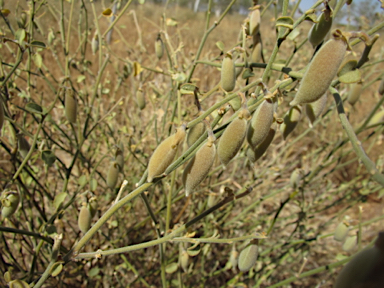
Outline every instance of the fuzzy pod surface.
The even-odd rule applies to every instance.
[[[204,122],[200,122],[188,130],[187,143],[188,147],[190,147],[202,136],[206,129],[205,126]]]
[[[232,91],[235,87],[236,81],[236,76],[235,65],[231,55],[227,54],[224,58],[222,62],[221,71],[221,83],[220,81],[221,86],[224,90],[228,92]]]
[[[236,118],[231,122],[225,130],[220,139],[217,150],[218,156],[222,164],[225,166],[229,163],[231,159],[233,159],[240,149],[244,141],[246,133],[247,125],[247,120],[243,118]]]
[[[255,35],[257,32],[258,34],[261,18],[260,9],[256,8],[250,13],[249,30],[250,35]]]
[[[1,213],[3,218],[7,218],[13,215],[17,209],[20,201],[20,197],[18,193],[10,193],[2,202],[3,207],[2,205]]]
[[[335,230],[334,235],[334,239],[337,241],[343,242],[347,236],[349,231],[349,229],[347,225],[343,222],[339,223]]]
[[[353,106],[356,104],[360,97],[363,89],[363,87],[362,83],[355,83],[351,85],[351,88],[348,95],[347,100],[349,104]]]
[[[347,237],[343,244],[342,248],[343,250],[348,252],[353,250],[356,247],[357,243],[357,237],[358,236],[355,235]]]
[[[316,100],[320,99],[323,94],[325,94],[333,79],[335,77],[342,62],[347,49],[347,43],[345,39],[341,37],[332,38],[323,45],[313,58],[304,74],[299,88],[294,99],[290,103],[291,106],[315,102]]]
[[[65,100],[64,107],[65,105],[65,115],[68,121],[72,123],[76,123],[77,113],[77,101],[75,97],[72,89],[70,89],[66,91]]]
[[[184,170],[182,180],[184,185],[186,196],[187,196],[196,189],[199,184],[204,180],[213,164],[215,159],[216,147],[214,143],[210,143],[208,139],[208,143],[204,143],[202,147],[197,151],[195,155],[188,164]]]
[[[188,267],[189,257],[188,252],[186,250],[182,250],[184,251],[181,251],[180,256],[180,265],[184,272],[187,272],[188,271]]]
[[[308,39],[314,48],[315,47],[321,43],[324,39],[327,34],[330,30],[332,26],[332,22],[333,17],[329,17],[329,20],[325,15],[326,11],[325,11],[319,16],[318,20],[318,23],[315,23],[311,28],[308,35]]]
[[[280,131],[282,132],[284,140],[288,137],[288,136],[296,127],[301,117],[301,108],[298,106],[293,106],[284,117],[284,121],[280,126]]]
[[[248,126],[247,133],[246,137],[249,144],[253,149],[263,141],[267,135],[273,122],[274,116],[273,116],[275,109],[275,104],[273,100],[269,99],[265,99],[260,105],[254,113],[250,122]]]
[[[254,264],[256,263],[258,255],[258,246],[254,244],[251,244],[245,248],[241,251],[238,259],[238,267],[240,271],[245,272],[249,271]]]
[[[254,163],[255,162],[262,157],[272,142],[274,138],[276,132],[277,126],[276,122],[274,122],[269,130],[268,134],[267,135],[262,142],[253,149],[250,146],[247,152],[247,156],[250,162]]]
[[[85,206],[82,206],[78,217],[78,225],[80,230],[84,233],[86,233],[89,229],[91,225],[91,220],[92,218],[90,210]]]
[[[124,167],[124,147],[122,143],[121,143],[120,147],[118,147],[116,151],[115,156],[116,161],[119,166],[120,171],[122,174]]]
[[[176,133],[175,133],[167,138],[162,142],[158,146],[155,150],[151,157],[149,161],[148,168],[148,174],[147,181],[151,183],[155,176],[159,176],[163,173],[172,162],[176,155],[178,146],[184,139],[186,134],[184,124],[177,129]]]
[[[136,98],[137,104],[141,111],[142,110],[146,107],[146,105],[145,96],[143,91],[142,89],[138,89],[136,93]]]
[[[113,161],[110,165],[107,173],[107,177],[106,181],[109,188],[114,189],[116,186],[118,180],[119,170],[120,172],[120,167],[117,161]]]
[[[321,115],[322,111],[323,112],[327,102],[327,93],[325,93],[321,98],[312,103],[306,104],[305,105],[305,112],[309,120],[311,128],[316,119]]]
[[[159,35],[155,42],[155,52],[158,59],[161,59],[163,55],[164,51],[163,41],[162,40]]]

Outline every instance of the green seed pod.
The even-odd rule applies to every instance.
[[[275,109],[275,101],[272,99],[265,99],[262,103],[257,109],[254,113],[251,120],[247,130],[247,140],[249,144],[253,149],[261,143],[269,133],[271,125],[273,122],[274,116],[273,116]]]
[[[76,123],[77,113],[77,101],[74,94],[73,90],[71,88],[65,90],[65,104],[64,102],[65,110],[65,115],[68,121],[74,124]]]
[[[347,225],[343,222],[340,222],[336,228],[334,234],[334,238],[336,241],[343,242],[347,236],[349,231],[349,229]]]
[[[148,168],[148,176],[147,181],[152,183],[153,178],[162,174],[172,162],[176,155],[178,146],[185,139],[186,128],[184,124],[177,129],[176,133],[172,135],[167,138],[161,143],[159,145],[154,152],[149,161]]]
[[[12,281],[8,283],[9,287],[10,288],[30,288],[30,285],[26,282],[22,280],[12,280]]]
[[[27,155],[30,149],[30,146],[28,142],[24,137],[23,135],[19,134],[17,135],[18,141],[18,150],[23,159],[24,158],[27,156]]]
[[[343,250],[347,252],[351,251],[356,247],[357,243],[357,237],[358,236],[355,235],[347,237],[342,247]]]
[[[162,40],[160,36],[160,34],[158,34],[158,36],[155,42],[155,52],[158,59],[161,59],[163,55],[164,51],[164,45]]]
[[[21,12],[20,16],[21,17],[17,18],[17,23],[19,27],[19,28],[24,29],[25,29],[27,21],[27,14],[25,12]]]
[[[235,87],[236,81],[236,75],[234,62],[230,53],[227,53],[222,62],[221,73],[221,86],[224,90],[228,92],[232,91]]]
[[[120,143],[119,147],[117,147],[117,149],[115,153],[115,159],[118,165],[119,165],[120,171],[122,174],[124,167],[124,148],[123,143]]]
[[[14,214],[17,209],[19,204],[20,198],[19,194],[15,192],[8,192],[8,193],[7,197],[2,199],[2,206],[1,213],[3,218],[8,218]]]
[[[342,36],[337,36],[336,32],[333,39],[331,39],[325,43],[313,58],[306,71],[301,81],[301,84],[295,96],[294,100],[290,102],[291,107],[301,104],[314,102],[323,96],[326,92],[333,79],[336,75],[340,65],[342,62],[347,49],[347,40]]]
[[[180,265],[184,272],[187,272],[188,270],[189,255],[188,254],[186,250],[184,249],[183,249],[180,254]]]
[[[141,110],[142,110],[146,107],[146,103],[144,93],[142,89],[140,88],[139,88],[136,93],[136,98],[137,104],[140,109]]]
[[[240,271],[245,272],[249,271],[254,264],[256,263],[258,255],[258,246],[254,244],[251,244],[245,248],[241,251],[238,259],[238,267]]]
[[[245,109],[239,112],[239,117],[233,120],[228,126],[222,135],[218,144],[218,148],[217,150],[218,156],[222,164],[225,166],[233,159],[240,149],[244,141],[246,135],[247,125],[247,118],[249,118],[249,113],[247,109]]]
[[[238,263],[239,254],[237,250],[236,252],[236,249],[232,249],[231,254],[230,252],[230,257],[229,262],[231,263],[232,267],[233,268],[237,267]]]
[[[250,35],[256,35],[254,34],[258,33],[261,19],[260,10],[258,6],[257,8],[252,11],[251,10],[250,16],[249,27],[249,31]]]
[[[207,207],[209,208],[213,207],[216,203],[217,199],[217,197],[215,193],[209,193],[209,194],[207,202]]]
[[[298,123],[301,117],[301,110],[299,106],[293,106],[289,110],[284,117],[284,121],[285,122],[280,125],[280,131],[282,132],[284,140],[285,140],[290,133],[294,130]]]
[[[259,42],[254,45],[251,56],[249,60],[249,62],[254,63],[260,63],[262,58],[261,54],[262,50],[261,42]]]
[[[208,142],[203,144],[201,148],[197,151],[195,155],[186,167],[183,173],[183,177],[182,178],[185,190],[186,196],[189,196],[190,193],[194,191],[199,184],[204,180],[213,164],[215,157],[216,151],[216,147],[214,143],[214,137],[212,133],[213,138],[209,137]]]
[[[343,267],[336,280],[334,288],[348,288],[353,287],[360,288],[375,288],[384,287],[384,275],[382,272],[382,268],[384,265],[384,253],[382,245],[384,240],[384,236],[381,231],[374,247],[364,249],[358,253]]]
[[[379,88],[378,90],[379,94],[383,96],[384,94],[384,77],[383,77],[380,83]]]
[[[377,112],[371,119],[367,125],[368,126],[374,125],[384,121],[384,110],[380,110],[382,111]]]
[[[326,105],[327,99],[327,93],[325,93],[321,98],[314,102],[313,103],[305,104],[305,111],[308,118],[310,122],[310,128],[323,111]]]
[[[120,172],[120,167],[117,161],[113,161],[110,166],[108,170],[107,179],[107,185],[112,189],[114,189],[116,186],[118,178],[119,170]]]
[[[205,131],[205,125],[203,122],[199,122],[198,124],[189,129],[187,137],[187,143],[188,147],[190,147],[202,136]]]
[[[290,184],[293,189],[296,189],[300,187],[301,185],[301,181],[304,175],[304,171],[302,169],[298,168],[292,172],[290,179]]]
[[[98,52],[99,46],[99,40],[98,36],[97,31],[96,31],[93,37],[91,42],[91,46],[93,54],[96,54],[97,50]]]
[[[270,145],[274,137],[276,132],[277,126],[276,122],[274,122],[269,130],[268,134],[267,135],[262,142],[253,149],[250,146],[247,152],[247,156],[250,162],[254,163],[263,156],[266,151]]]
[[[362,88],[363,86],[361,82],[359,83],[353,83],[351,86],[351,88],[348,95],[347,100],[350,105],[354,106],[360,97],[360,96],[362,92]]]
[[[86,233],[89,229],[91,225],[91,220],[92,218],[90,210],[84,205],[83,207],[82,205],[78,218],[78,225],[80,230],[84,233]]]
[[[329,9],[327,9],[323,12],[322,12],[318,19],[317,18],[318,23],[315,23],[310,30],[308,35],[308,39],[314,48],[320,44],[324,39],[330,30],[332,26],[333,18],[331,15],[332,11]]]
[[[87,207],[89,210],[92,218],[94,217],[98,209],[98,202],[96,197],[92,197],[89,201]]]
[[[51,45],[52,45],[54,40],[55,40],[55,36],[53,31],[54,30],[50,29],[48,35],[48,44]]]

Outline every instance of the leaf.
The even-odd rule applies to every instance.
[[[35,64],[38,68],[41,68],[42,64],[42,57],[39,53],[35,53],[33,56],[33,60]]]
[[[83,75],[79,75],[77,78],[77,83],[79,83],[83,82],[86,78],[87,77]]]
[[[199,254],[201,250],[200,245],[200,243],[197,243],[187,249],[187,251],[188,255],[193,257],[198,255]]]
[[[53,202],[54,207],[57,209],[58,209],[68,195],[66,192],[62,192],[58,194],[57,194],[54,199]]]
[[[58,262],[54,263],[50,271],[51,276],[54,277],[60,274],[63,268],[62,262]]]
[[[100,269],[97,267],[92,268],[89,272],[88,275],[91,277],[97,276],[100,272]]]
[[[102,15],[108,17],[112,15],[113,13],[111,9],[109,8],[108,8],[102,12]]]
[[[339,81],[342,83],[349,84],[359,82],[361,79],[361,73],[359,69],[357,69],[348,72],[339,77]]]
[[[165,272],[169,274],[171,274],[177,271],[178,267],[178,264],[174,262],[170,264],[168,264],[165,268]]]
[[[294,41],[295,38],[300,35],[300,29],[297,28],[291,31],[291,32],[287,37],[289,40]]]
[[[44,42],[33,40],[35,41],[33,41],[29,44],[36,47],[45,48],[46,48],[46,46]]]
[[[217,43],[216,41],[216,45],[223,53],[225,46],[224,48],[224,43],[222,41],[218,41]]]
[[[43,110],[41,106],[33,102],[30,102],[26,104],[25,109],[30,112],[33,113],[42,114]]]
[[[78,180],[78,184],[81,186],[82,186],[86,185],[87,181],[87,179],[86,175],[82,175]]]
[[[54,153],[50,150],[43,150],[42,153],[42,157],[43,161],[50,167],[56,160],[56,157]]]
[[[20,44],[24,41],[26,40],[26,31],[23,29],[18,29],[15,34],[15,38],[18,42]]]
[[[356,68],[358,62],[354,58],[343,63],[342,64],[337,74],[338,76],[339,77]]]

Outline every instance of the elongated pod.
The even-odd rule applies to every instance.
[[[378,90],[379,94],[383,96],[384,94],[384,75],[380,83],[379,88]]]
[[[228,92],[232,91],[235,87],[236,81],[236,77],[235,66],[234,62],[230,53],[227,53],[222,62],[221,73],[221,83],[220,81],[221,86],[224,90]]]
[[[204,122],[200,122],[197,124],[189,129],[187,137],[187,144],[189,147],[193,145],[203,134],[205,131],[205,126]]]
[[[277,126],[276,122],[274,122],[271,127],[267,135],[262,142],[253,149],[250,146],[247,152],[247,156],[250,162],[255,162],[262,157],[272,142],[276,132]]]
[[[119,170],[120,172],[120,167],[117,161],[113,161],[110,165],[110,166],[107,173],[107,181],[106,181],[109,188],[114,189],[116,186],[118,180]]]
[[[329,5],[321,14],[318,19],[318,23],[313,24],[313,25],[309,32],[308,37],[309,42],[311,43],[313,47],[315,47],[321,43],[324,39],[327,34],[330,30],[332,26],[333,18],[331,14],[332,13],[329,7]]]
[[[305,112],[310,122],[310,126],[311,128],[316,119],[320,116],[324,109],[326,105],[327,99],[327,93],[325,93],[322,97],[314,102],[307,104],[305,104]]]
[[[157,38],[155,42],[155,52],[158,59],[161,59],[163,55],[164,51],[164,46],[162,45],[164,45],[160,35],[160,33],[159,33]]]
[[[89,229],[91,225],[91,221],[92,217],[90,210],[84,205],[83,207],[82,205],[78,218],[78,225],[80,230],[84,233],[86,233]]]
[[[284,140],[287,138],[290,133],[294,130],[298,123],[301,117],[301,108],[298,106],[293,106],[295,107],[291,107],[284,117],[284,121],[280,126],[280,131],[282,132]]]
[[[177,149],[180,143],[184,140],[186,132],[185,133],[186,128],[185,125],[181,125],[174,134],[170,136],[163,141],[159,145],[155,150],[150,159],[148,166],[148,176],[147,181],[152,183],[153,178],[162,174],[166,169],[170,165],[174,159],[177,152]]]
[[[76,123],[77,113],[77,101],[74,94],[73,90],[70,88],[71,89],[67,89],[65,95],[65,104],[64,102],[65,110],[65,115],[68,121],[72,123]]]
[[[249,31],[250,35],[254,35],[254,34],[258,33],[260,25],[261,17],[260,10],[258,6],[256,6],[254,10],[251,11],[250,16],[249,27]]]
[[[360,97],[363,89],[363,86],[361,82],[359,83],[353,83],[351,86],[347,99],[348,103],[353,106],[356,104]]]
[[[251,244],[245,248],[241,251],[238,259],[238,267],[240,271],[245,272],[249,271],[256,262],[257,261],[258,253],[258,246],[254,244]]]
[[[294,99],[290,103],[291,106],[302,104],[315,102],[317,100],[326,92],[337,72],[339,67],[342,62],[347,49],[347,41],[344,36],[340,35],[335,32],[334,34],[334,38],[326,42],[316,54],[309,65],[303,77],[299,88]]]

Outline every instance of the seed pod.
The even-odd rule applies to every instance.
[[[107,179],[107,185],[112,189],[114,189],[116,186],[118,178],[118,176],[120,168],[119,163],[118,165],[117,161],[113,161],[110,166],[108,170]]]
[[[254,264],[256,263],[258,255],[258,246],[254,244],[251,244],[245,248],[241,251],[238,259],[238,267],[240,271],[245,272],[249,271]]]
[[[93,197],[89,200],[87,208],[89,209],[92,219],[94,217],[98,209],[98,202],[96,197]]]
[[[351,86],[351,88],[348,95],[347,100],[350,105],[354,106],[360,97],[360,96],[362,92],[362,87],[363,87],[361,82],[359,83],[353,83]]]
[[[238,263],[239,254],[237,250],[236,252],[236,249],[232,249],[231,253],[230,254],[230,258],[229,260],[232,266],[232,268],[233,268],[237,267]]]
[[[186,250],[184,249],[183,249],[180,254],[180,265],[184,272],[187,272],[188,270],[189,255],[188,254]]]
[[[327,93],[325,93],[321,98],[314,102],[313,103],[305,104],[305,111],[308,118],[310,122],[310,126],[311,128],[316,119],[320,116],[324,109],[326,105],[327,99]]]
[[[144,93],[142,89],[140,88],[139,88],[136,93],[136,98],[137,104],[140,109],[141,110],[142,110],[146,107],[146,103]]]
[[[6,198],[2,199],[2,206],[1,213],[3,218],[8,218],[14,214],[17,209],[19,204],[20,198],[19,194],[15,192],[9,192],[9,193]]]
[[[10,288],[30,288],[30,285],[26,282],[22,280],[13,280],[8,283],[9,287]]]
[[[347,41],[343,35],[338,35],[336,31],[334,34],[334,38],[326,42],[316,54],[309,65],[302,79],[301,84],[295,96],[294,100],[290,102],[291,107],[295,105],[314,102],[320,98],[327,90],[333,79],[336,75],[339,67],[343,59],[347,49]]]
[[[163,55],[164,50],[163,43],[162,39],[161,38],[159,33],[155,42],[155,52],[158,59],[161,59]]]
[[[235,66],[235,74],[237,79],[238,77],[241,73],[242,72],[244,67],[242,66]],[[243,63],[244,61],[243,53],[241,53],[237,58],[235,61],[235,64]],[[240,98],[236,98],[234,99],[238,99]]]
[[[301,182],[302,178],[304,175],[304,171],[302,169],[298,168],[293,171],[290,178],[290,184],[293,189],[296,189],[300,187],[301,186]]]
[[[24,137],[23,135],[19,134],[17,135],[18,141],[18,150],[21,156],[24,158],[26,157],[30,149],[30,146],[28,142]]]
[[[244,141],[246,135],[247,125],[247,118],[249,118],[249,113],[247,109],[239,111],[239,117],[233,120],[228,126],[222,135],[218,144],[218,148],[217,150],[220,161],[225,167],[229,163],[232,158],[234,158],[240,149]]]
[[[209,194],[207,202],[207,207],[209,208],[213,207],[216,203],[217,199],[217,197],[215,193],[209,193]]]
[[[251,56],[249,60],[249,62],[254,63],[260,63],[262,58],[261,51],[262,53],[262,49],[261,42],[259,42],[254,45]]]
[[[115,153],[115,159],[118,165],[119,165],[120,171],[122,174],[124,167],[124,146],[122,142],[120,142]]]
[[[183,173],[183,177],[182,178],[185,190],[186,196],[187,196],[196,189],[197,186],[204,180],[208,173],[215,159],[216,149],[214,142],[214,138],[213,134],[208,138],[208,142],[203,144],[203,146],[197,151],[195,155],[188,164],[185,169]]]
[[[254,163],[255,162],[262,157],[270,145],[275,135],[277,126],[276,122],[274,122],[269,130],[268,134],[267,135],[261,143],[254,149],[250,147],[247,151],[247,156],[250,162]]]
[[[186,128],[184,124],[177,129],[176,133],[172,135],[167,138],[161,143],[159,145],[154,152],[149,161],[148,168],[148,176],[147,181],[152,183],[153,178],[162,174],[173,161],[177,152],[177,149],[180,143],[184,140],[185,136],[185,130]]]
[[[50,29],[48,35],[48,44],[51,45],[52,45],[54,40],[55,40],[55,36],[53,31],[54,30]]]
[[[357,243],[357,237],[356,235],[352,235],[354,236],[347,237],[342,247],[343,250],[347,252],[351,251],[356,247]]]
[[[82,205],[78,218],[78,225],[80,230],[84,233],[86,233],[89,229],[91,225],[91,221],[92,217],[90,210],[84,205],[83,207]]]
[[[4,118],[4,110],[1,98],[0,101],[0,134],[4,123],[5,116]]]
[[[377,112],[371,119],[367,125],[368,126],[374,125],[384,121],[384,110],[380,110],[382,111]]]
[[[250,36],[251,35],[256,35],[254,34],[258,33],[261,19],[260,16],[260,10],[257,6],[257,8],[253,10],[250,14],[249,29]]]
[[[343,242],[347,236],[348,234],[349,229],[347,225],[343,222],[339,223],[335,230],[334,235],[334,239],[337,241]]]
[[[273,116],[275,109],[275,101],[272,99],[265,99],[262,103],[257,109],[254,113],[250,122],[248,126],[247,133],[247,140],[249,144],[253,149],[261,143],[269,133],[271,125],[273,122]]]
[[[384,252],[382,248],[382,243],[384,239],[382,231],[375,243],[374,247],[364,249],[355,255],[343,268],[339,274],[337,278],[335,283],[334,288],[367,287],[378,287],[384,287],[384,275],[382,272],[382,268],[384,265]]]
[[[64,102],[65,109],[65,115],[68,121],[74,124],[76,123],[77,113],[77,101],[74,94],[73,90],[70,88],[71,89],[66,89],[65,98],[65,104]]]
[[[312,44],[313,48],[314,48],[320,44],[324,39],[330,30],[332,26],[333,18],[331,15],[332,11],[331,10],[326,8],[324,12],[323,11],[317,20],[319,22],[314,24],[313,25],[309,32],[308,37],[309,42]]]
[[[99,40],[98,36],[97,31],[96,31],[93,37],[91,42],[91,46],[93,54],[94,54],[98,51],[99,47]]]
[[[224,90],[228,92],[232,91],[235,87],[236,81],[236,75],[234,62],[230,53],[227,53],[222,62],[221,73],[221,86]]]
[[[383,77],[380,83],[379,88],[378,90],[379,94],[383,96],[384,94],[384,77]]]
[[[202,122],[200,122],[188,130],[187,143],[188,147],[190,147],[202,136],[205,131],[205,124]]]
[[[291,107],[287,114],[284,117],[284,124],[283,122],[280,126],[280,131],[282,132],[284,140],[285,140],[290,133],[294,130],[298,123],[301,117],[301,110],[299,106],[294,106],[292,107]]]

